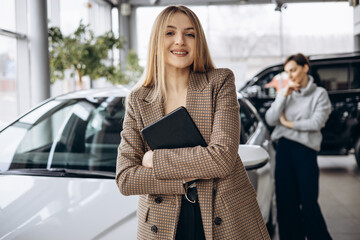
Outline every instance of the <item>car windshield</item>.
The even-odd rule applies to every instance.
[[[24,169],[69,169],[95,171],[115,172],[117,153],[117,148],[120,142],[120,133],[122,129],[123,119],[125,110],[123,97],[109,97],[105,98],[69,99],[58,101],[54,100],[46,103],[23,117],[0,133],[0,143],[2,147],[0,151],[0,171],[4,171]]]

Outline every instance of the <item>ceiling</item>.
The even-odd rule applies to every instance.
[[[175,4],[192,5],[224,5],[245,4],[269,4],[273,3],[274,4],[281,5],[284,3],[291,3],[314,2],[344,2],[349,1],[349,3],[359,0],[108,0],[106,1],[114,5],[123,4],[121,3],[129,4],[135,7],[140,6],[163,6]]]

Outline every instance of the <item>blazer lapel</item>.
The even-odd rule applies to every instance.
[[[145,127],[161,119],[165,115],[164,110],[164,104],[163,100],[159,101],[152,102],[151,99],[152,93],[153,95],[154,88],[148,87],[138,96],[139,100],[139,104],[140,112],[142,119],[144,127]],[[186,100],[186,107],[191,116],[197,118],[197,114],[199,106],[196,104],[199,99],[199,95],[208,84],[208,80],[205,73],[195,73],[191,71],[189,77],[189,86],[187,95]],[[193,120],[196,122],[196,119]]]
[[[192,115],[192,113],[196,112],[198,105],[197,107],[198,94],[207,86],[208,82],[208,81],[207,77],[205,73],[195,73],[191,71],[190,73],[189,80],[189,85],[186,100],[186,107],[189,113]]]
[[[145,127],[159,120],[164,116],[164,112],[163,101],[156,101],[152,102],[151,99],[152,94],[154,90],[152,89],[154,88],[146,88],[147,92],[145,90],[141,96],[139,96],[139,101],[140,115],[141,115],[144,127]]]
[[[186,101],[186,108],[203,136],[206,142],[208,143],[210,139],[211,128],[212,124],[212,108],[204,108],[204,106],[211,106],[212,99],[209,91],[203,91],[208,85],[208,79],[206,73],[198,73],[190,72],[189,86]],[[209,103],[205,105],[204,103]]]

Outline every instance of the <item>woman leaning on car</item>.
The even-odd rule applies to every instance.
[[[271,137],[273,141],[277,140],[277,148],[275,173],[277,212],[279,227],[280,240],[304,239],[326,240],[331,238],[317,201],[318,197],[318,191],[319,169],[317,163],[317,153],[320,149],[322,138],[320,130],[324,127],[331,111],[331,103],[325,89],[316,86],[312,76],[308,75],[309,67],[309,61],[303,54],[299,53],[288,57],[284,64],[284,70],[288,73],[289,79],[288,86],[280,91],[265,116],[267,123],[271,126],[276,126]]]
[[[248,179],[246,172],[238,155],[240,132],[239,106],[237,100],[233,73],[227,69],[215,69],[210,56],[202,27],[196,15],[186,6],[169,6],[160,13],[154,23],[150,38],[147,65],[143,80],[139,86],[134,89],[128,97],[121,142],[118,151],[116,182],[123,195],[140,195],[138,211],[138,239],[269,239],[256,199],[256,194]],[[151,151],[141,135],[141,130],[180,106],[185,106],[196,124],[208,145],[188,148],[162,149]],[[192,194],[187,195],[191,190]]]

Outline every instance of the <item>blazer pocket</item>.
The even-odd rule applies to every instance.
[[[141,221],[146,222],[148,221],[149,211],[150,213],[150,207],[147,207],[147,208],[144,213],[143,216],[140,216]]]
[[[138,212],[137,210],[138,220],[141,222],[147,222],[148,220],[150,210],[150,206],[147,204],[141,204],[143,205],[139,205]]]
[[[256,202],[256,196],[253,191],[244,188],[242,189],[237,189],[235,190],[221,195],[221,198],[225,207],[229,214],[230,213],[240,212],[252,209],[253,207],[254,202]]]

